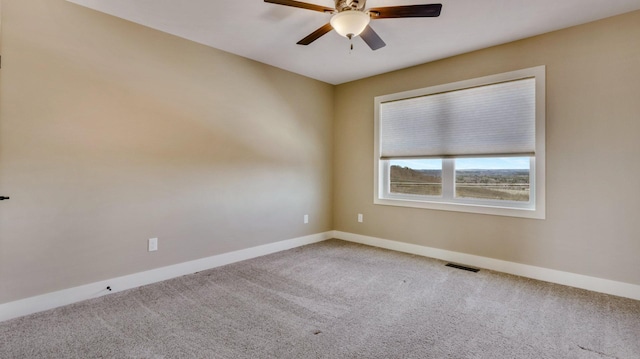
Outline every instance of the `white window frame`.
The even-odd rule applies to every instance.
[[[485,214],[538,219],[545,218],[545,101],[545,65],[536,67],[425,88],[375,97],[374,170],[374,204]],[[530,160],[530,197],[529,202],[523,202],[466,198],[455,198],[455,178],[454,159],[442,158],[442,174],[443,196],[430,196],[390,193],[389,175],[390,171],[390,160],[381,159],[380,118],[380,105],[385,102],[393,101],[439,93],[517,80],[527,78],[535,78],[535,147],[535,155]]]

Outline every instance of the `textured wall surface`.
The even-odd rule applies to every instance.
[[[0,190],[12,198],[0,205],[0,303],[235,250],[331,230],[333,86],[200,45],[59,0],[3,0],[2,58],[0,112]],[[147,238],[159,237],[159,252],[146,252]],[[303,214],[310,214],[310,224],[303,224]]]

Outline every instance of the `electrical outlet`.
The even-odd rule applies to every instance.
[[[304,223],[307,224],[309,223],[309,215],[307,214],[305,214],[303,220]]]
[[[149,252],[158,250],[158,238],[150,238],[148,241],[148,250]]]
[[[363,214],[359,213],[357,217],[357,221],[360,223],[364,222],[363,221]]]

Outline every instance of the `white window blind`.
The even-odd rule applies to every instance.
[[[535,78],[517,80],[393,101],[382,102],[379,109],[380,131],[380,159],[476,156],[531,156],[535,154],[535,125],[536,121],[535,106]]]

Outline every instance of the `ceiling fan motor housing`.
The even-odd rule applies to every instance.
[[[335,0],[335,7],[338,13],[339,12],[340,12],[348,10],[353,10],[364,11],[364,9],[366,5],[366,0]]]

